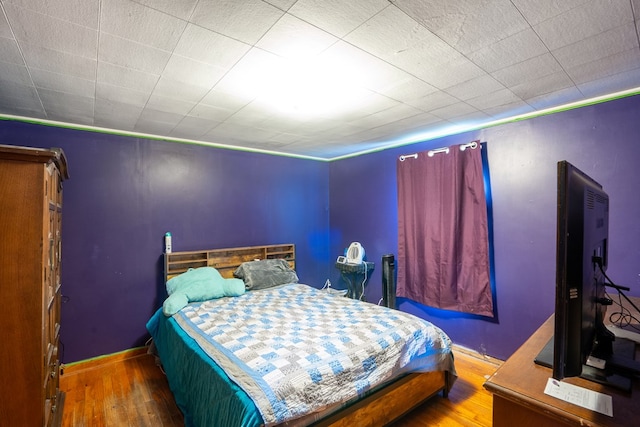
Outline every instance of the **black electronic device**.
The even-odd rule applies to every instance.
[[[382,278],[383,296],[382,294],[383,306],[391,308],[396,308],[396,292],[395,269],[395,259],[393,254],[388,254],[382,256]]]
[[[553,368],[553,378],[560,380],[566,377],[581,376],[587,379],[627,390],[631,390],[631,379],[638,363],[634,361],[635,343],[617,338],[604,325],[606,307],[612,303],[605,295],[605,283],[608,255],[609,197],[600,184],[567,161],[562,161],[558,163],[557,202],[556,281],[554,336],[534,361]]]

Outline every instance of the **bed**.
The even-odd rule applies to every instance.
[[[189,303],[170,316],[159,309],[146,324],[152,339],[151,348],[165,372],[176,403],[184,414],[186,426],[354,426],[376,426],[388,424],[439,392],[446,396],[456,378],[450,339],[440,329],[427,322],[402,312],[347,298],[297,282],[295,274],[295,245],[284,244],[170,253],[165,255],[165,282],[209,266],[231,283],[234,273],[241,272],[246,286],[252,288],[236,295]],[[268,264],[283,265],[294,278],[286,283],[271,283],[263,288],[242,268]],[[368,318],[377,326],[365,328],[360,325]],[[415,322],[417,329],[410,329]]]

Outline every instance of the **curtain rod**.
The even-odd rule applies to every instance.
[[[470,143],[460,145],[460,149],[461,151],[465,151],[466,148],[476,149],[479,146],[480,140],[476,140],[469,142]]]
[[[401,155],[399,156],[399,160],[403,162],[407,158],[413,158],[417,159],[418,157],[418,153],[413,153],[415,154]]]
[[[475,149],[480,147],[480,140],[474,140],[465,144],[461,144],[459,147],[461,151],[465,151],[468,148]],[[427,155],[432,158],[436,154],[443,153],[448,154],[451,148],[448,147],[442,147],[427,151]],[[400,155],[399,158],[400,161],[404,161],[408,158],[413,158],[418,159],[418,153]]]

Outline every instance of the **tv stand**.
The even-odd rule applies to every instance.
[[[606,359],[606,364],[604,369],[600,369],[589,365],[583,365],[581,378],[619,389],[630,393],[632,389],[633,376],[640,374],[640,362],[634,360],[635,352],[635,342],[622,338],[617,338],[610,343],[612,353]],[[534,359],[535,363],[548,368],[552,368],[553,364],[553,335]]]
[[[552,370],[534,363],[533,360],[552,337],[554,329],[554,316],[552,315],[493,375],[483,386],[493,394],[493,427],[520,427],[579,426],[634,427],[638,425],[637,409],[640,392],[640,380],[636,377],[632,382],[632,395],[627,392],[577,377],[567,378],[562,381],[612,396],[613,404],[613,418],[572,404],[545,394],[544,390],[548,380],[552,375]]]

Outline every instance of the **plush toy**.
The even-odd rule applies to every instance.
[[[214,267],[200,267],[200,268],[190,269],[186,272],[174,277],[166,282],[166,286],[169,297],[163,302],[163,313],[167,316],[171,316],[186,306],[189,302],[199,302],[226,296],[241,296],[245,291],[245,285],[243,281],[235,278],[231,279],[224,279]]]

